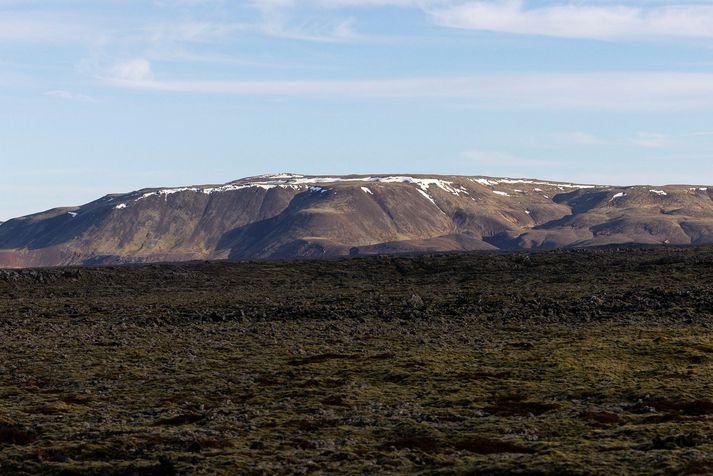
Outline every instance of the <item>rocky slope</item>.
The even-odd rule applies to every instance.
[[[301,257],[327,257],[363,254],[438,251],[517,249],[541,249],[622,244],[667,244],[684,245],[713,243],[713,188],[689,185],[613,187],[550,182],[539,180],[452,176],[359,176],[321,177],[284,174],[246,178],[223,185],[144,190],[107,196],[79,207],[61,208],[7,221],[0,226],[0,267],[17,267],[220,259],[271,259]]]

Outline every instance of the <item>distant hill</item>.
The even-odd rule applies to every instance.
[[[311,257],[332,257],[363,254],[444,251],[538,249],[625,244],[713,244],[713,188],[689,185],[613,187],[552,182],[543,180],[456,176],[392,175],[322,177],[282,174],[247,178],[221,185],[147,189],[124,194],[109,195],[82,206],[56,209],[10,220],[0,225],[0,267],[18,267],[224,259],[242,260]]]

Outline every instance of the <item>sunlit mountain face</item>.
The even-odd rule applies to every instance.
[[[11,220],[0,226],[0,266],[11,267],[228,259],[324,258],[356,255],[488,250],[543,249],[613,245],[687,245],[713,243],[713,189],[698,185],[618,187],[539,180],[474,176],[380,175],[318,176],[276,174],[246,178],[224,184],[145,189],[125,194],[108,195],[80,207],[59,208]]]

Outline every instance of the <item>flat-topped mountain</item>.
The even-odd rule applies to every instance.
[[[389,175],[328,177],[281,174],[247,178],[221,185],[147,189],[124,194],[109,195],[79,207],[58,208],[8,221],[0,225],[0,267],[19,267],[222,259],[269,259],[433,251],[537,249],[625,244],[661,244],[684,245],[713,243],[713,188],[687,185],[614,187],[553,182],[544,180],[457,176]]]

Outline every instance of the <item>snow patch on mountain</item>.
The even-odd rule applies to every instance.
[[[428,178],[409,176],[373,176],[351,177],[310,177],[298,174],[282,173],[264,175],[242,179],[223,185],[196,187],[165,188],[144,193],[133,201],[137,201],[151,197],[162,197],[166,200],[169,195],[184,192],[202,193],[208,195],[252,188],[267,190],[278,188],[297,190],[312,190],[322,184],[371,182],[369,183],[397,183],[412,184],[416,186],[432,200],[429,189],[436,187],[455,196],[462,194],[470,195],[469,191],[461,185],[455,185],[453,181],[449,181],[438,178]],[[560,190],[569,189],[581,189],[596,188],[592,185],[578,185],[566,183],[558,183],[519,179],[502,178],[498,179],[484,178],[470,178],[471,182],[490,187],[500,185],[527,184],[554,187]],[[493,192],[503,196],[511,196],[506,192]],[[374,193],[370,190],[366,192],[367,187],[362,187],[365,193]],[[538,193],[543,191],[539,188],[534,188]],[[528,193],[523,190],[517,190],[521,193]]]
[[[472,179],[470,180],[474,182],[486,186],[491,186],[498,185],[497,181],[481,178],[477,178],[479,179]]]
[[[558,183],[541,181],[522,179],[512,179],[508,178],[496,179],[479,178],[477,179],[471,179],[473,182],[492,187],[502,184],[513,185],[518,184],[539,185],[543,186],[556,187],[561,190],[566,188],[577,189],[592,189],[598,187],[595,185],[586,185],[567,183]],[[534,191],[542,191],[538,188],[535,188]]]
[[[446,214],[430,195],[424,190],[420,188],[417,191],[434,205],[439,211],[445,215],[447,215]]]

